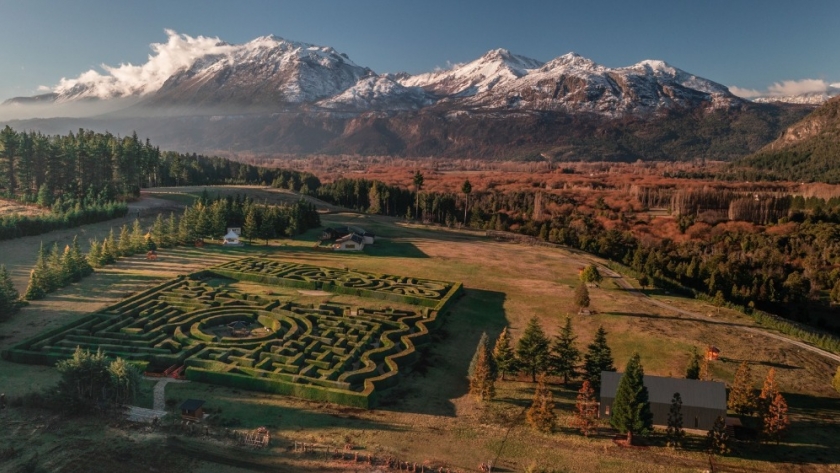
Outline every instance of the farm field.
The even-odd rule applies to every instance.
[[[497,399],[484,408],[467,394],[466,370],[483,330],[494,340],[506,324],[517,340],[531,315],[537,315],[548,335],[557,335],[567,315],[572,317],[578,348],[585,349],[599,324],[605,327],[616,365],[621,370],[634,351],[639,351],[647,374],[682,376],[691,347],[721,346],[721,360],[712,364],[713,378],[730,382],[741,360],[750,361],[757,388],[770,366],[791,408],[792,432],[778,447],[739,446],[739,457],[715,457],[717,471],[836,471],[840,458],[835,439],[840,438],[840,396],[828,385],[838,363],[777,340],[740,330],[740,326],[755,326],[750,318],[689,299],[678,299],[680,309],[714,316],[696,320],[651,303],[628,292],[609,277],[590,291],[594,316],[572,315],[572,299],[579,268],[594,258],[577,252],[494,241],[479,234],[410,225],[398,219],[335,212],[322,215],[323,226],[359,225],[381,238],[363,254],[328,253],[312,250],[319,229],[291,240],[273,240],[270,245],[231,249],[216,246],[162,250],[158,262],[133,256],[36,302],[0,326],[0,350],[100,309],[175,277],[245,257],[252,257],[464,283],[464,295],[450,310],[432,343],[422,347],[422,359],[387,392],[373,411],[194,382],[166,386],[166,404],[172,409],[188,398],[206,399],[213,425],[237,430],[267,426],[273,435],[270,455],[242,454],[236,449],[199,435],[167,448],[166,433],[98,419],[71,420],[26,407],[9,408],[0,418],[0,443],[20,449],[18,457],[0,461],[0,469],[19,465],[37,453],[48,471],[129,471],[248,471],[240,468],[268,463],[277,471],[373,471],[362,464],[318,459],[289,451],[295,441],[342,448],[349,443],[366,454],[391,456],[419,464],[444,465],[458,471],[475,471],[480,462],[494,461],[494,471],[523,471],[531,465],[570,471],[693,471],[709,469],[709,457],[698,449],[675,452],[660,446],[656,436],[650,448],[618,448],[607,430],[587,439],[568,427],[578,385],[552,385],[560,419],[558,431],[550,435],[535,433],[525,425],[523,409],[529,405],[534,386],[523,379],[497,382]],[[54,369],[4,361],[0,361],[0,390],[12,399],[57,382]],[[40,241],[39,237],[0,242],[0,262],[9,266],[21,291]],[[299,304],[352,303],[345,295],[284,292]],[[78,229],[88,236],[106,234],[111,221]],[[203,461],[200,452],[218,446],[216,462]],[[164,451],[170,463],[159,460]]]

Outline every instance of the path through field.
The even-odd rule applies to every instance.
[[[707,316],[679,308],[665,302],[653,298],[635,289],[622,275],[603,266],[600,266],[600,271],[610,278],[613,278],[618,285],[650,304],[664,309],[673,311],[679,314],[695,320],[700,320],[712,324],[721,324],[726,322],[721,322],[711,319]],[[798,347],[820,355],[835,361],[840,362],[840,356],[821,349],[797,340],[763,329],[738,325],[737,328],[743,331],[775,339]]]

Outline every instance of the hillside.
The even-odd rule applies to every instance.
[[[786,129],[781,136],[754,154],[737,162],[736,164],[771,172],[780,177],[802,181],[815,181],[831,183],[840,183],[840,168],[837,164],[840,151],[840,96],[830,100],[798,122]]]
[[[612,161],[713,159],[732,160],[756,151],[805,114],[807,107],[784,104],[754,104],[732,94],[727,87],[659,60],[646,60],[626,67],[608,67],[572,52],[544,62],[497,48],[470,62],[423,74],[379,74],[330,47],[297,42],[273,36],[260,37],[243,44],[228,44],[216,38],[193,38],[170,31],[168,44],[154,44],[148,63],[138,66],[103,67],[105,74],[93,69],[73,79],[64,79],[48,94],[6,100],[0,107],[0,118],[15,127],[54,134],[81,127],[124,134],[135,132],[149,137],[165,149],[209,153],[393,155],[411,157],[437,156],[494,159],[519,159],[543,155],[556,160]],[[177,61],[169,60],[168,50],[191,50]]]

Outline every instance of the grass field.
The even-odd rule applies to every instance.
[[[271,450],[278,471],[371,471],[363,466],[320,462],[289,453],[287,447],[296,440],[340,447],[350,443],[376,455],[391,455],[418,463],[445,464],[460,471],[475,471],[479,463],[497,459],[495,471],[522,471],[531,464],[568,471],[697,471],[709,469],[709,457],[698,448],[675,452],[660,446],[661,438],[653,437],[649,448],[618,448],[607,429],[586,439],[567,427],[578,385],[553,385],[560,420],[558,431],[550,435],[536,433],[525,427],[523,411],[533,394],[533,385],[521,379],[497,383],[497,399],[484,407],[467,395],[466,370],[483,330],[494,339],[507,324],[517,340],[530,316],[537,315],[549,335],[556,335],[568,314],[572,318],[579,348],[583,350],[600,324],[606,328],[616,365],[621,370],[633,352],[639,351],[647,374],[683,376],[690,348],[712,344],[722,348],[721,360],[712,366],[715,379],[730,382],[741,360],[751,362],[757,388],[770,367],[776,368],[776,379],[791,408],[791,434],[778,446],[737,445],[738,456],[715,457],[718,471],[835,471],[840,458],[836,443],[840,435],[840,397],[829,384],[837,365],[817,355],[769,338],[740,332],[737,325],[755,325],[749,318],[726,310],[717,315],[711,305],[679,298],[680,307],[702,314],[713,313],[709,320],[692,320],[647,303],[608,280],[590,291],[594,316],[572,314],[572,296],[579,268],[594,257],[563,250],[492,241],[474,233],[420,227],[390,218],[335,212],[321,216],[324,225],[355,224],[377,234],[380,239],[363,254],[325,253],[311,249],[319,229],[291,240],[272,241],[270,245],[231,250],[215,246],[162,250],[160,260],[151,263],[139,256],[127,259],[28,307],[0,327],[0,349],[172,277],[250,253],[291,261],[462,282],[466,291],[442,327],[440,340],[424,349],[425,358],[386,395],[379,409],[367,411],[195,383],[167,385],[166,398],[171,407],[188,398],[203,398],[215,415],[214,424],[242,430],[265,425],[274,433]],[[91,420],[77,426],[65,420],[54,421],[71,433],[58,439],[39,431],[0,428],[0,443],[27,449],[8,463],[15,466],[36,452],[45,455],[59,444],[87,451],[110,448],[107,434],[134,442],[139,453],[160,448],[160,435],[111,425],[104,432]],[[0,362],[0,390],[12,397],[54,383],[58,376],[49,368]],[[230,472],[246,470],[196,460],[194,456],[173,452],[173,461],[178,470],[147,461],[144,472],[153,467],[163,471]],[[7,265],[18,275],[34,262],[37,241],[0,242],[0,259],[6,260],[8,244],[31,258],[14,256]],[[48,415],[38,411],[17,408],[0,418],[9,427]],[[76,458],[62,453],[64,471],[109,471],[72,469]],[[107,226],[101,223],[88,231],[102,232]],[[115,451],[126,451],[117,441]]]

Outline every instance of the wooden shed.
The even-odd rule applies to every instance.
[[[199,421],[203,419],[204,414],[202,406],[205,402],[204,400],[192,399],[188,399],[182,403],[180,407],[182,419],[192,421]]]
[[[725,384],[721,382],[706,381],[645,375],[643,382],[648,391],[651,410],[653,417],[653,424],[659,426],[667,426],[668,416],[673,395],[679,393],[682,400],[683,427],[687,429],[704,430],[711,430],[718,415],[726,418],[727,406],[727,397]],[[619,382],[624,373],[610,372],[602,372],[599,413],[601,417],[609,418],[618,388]]]

